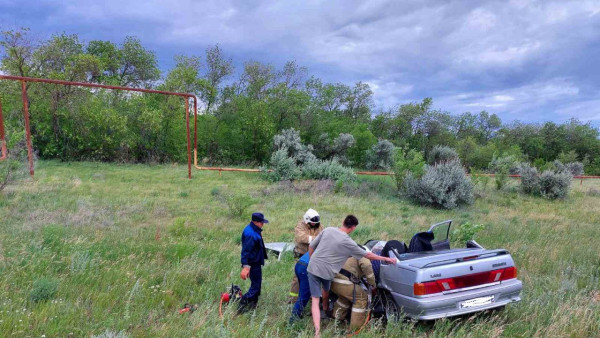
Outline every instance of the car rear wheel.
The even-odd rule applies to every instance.
[[[385,317],[387,321],[399,321],[402,317],[401,311],[393,299],[392,295],[388,293],[385,293],[383,297],[384,306],[385,312]]]

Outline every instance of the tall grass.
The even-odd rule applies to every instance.
[[[312,333],[309,317],[290,328],[286,323],[292,308],[285,302],[293,270],[293,257],[285,254],[281,261],[270,259],[264,269],[263,290],[257,311],[237,317],[231,307],[226,307],[224,317],[218,317],[218,296],[233,282],[246,290],[250,284],[239,279],[240,232],[248,220],[231,216],[227,205],[210,191],[228,191],[251,198],[256,203],[246,212],[261,211],[270,220],[263,233],[266,241],[292,241],[294,224],[310,206],[319,211],[326,226],[338,226],[347,213],[356,213],[362,224],[352,237],[360,243],[372,238],[408,240],[412,234],[439,220],[451,218],[457,223],[485,224],[485,229],[477,234],[477,241],[486,247],[510,249],[519,269],[519,277],[524,283],[523,301],[502,311],[428,323],[398,322],[384,327],[379,323],[371,323],[360,336],[367,337],[396,336],[594,336],[600,332],[600,210],[599,181],[575,182],[568,198],[563,201],[551,201],[521,194],[515,189],[496,190],[489,187],[473,205],[450,211],[422,208],[394,197],[393,182],[388,178],[364,178],[364,190],[306,189],[289,185],[274,186],[254,174],[195,172],[193,180],[187,180],[184,167],[177,166],[113,165],[93,163],[39,162],[35,178],[7,188],[0,196],[0,329],[2,336],[126,336],[311,337]],[[343,334],[346,326],[327,321],[322,335],[329,337]],[[177,311],[185,303],[199,304],[197,312],[180,315]],[[43,294],[43,301],[33,301],[32,292]]]

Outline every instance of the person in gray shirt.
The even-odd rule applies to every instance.
[[[363,249],[348,236],[354,231],[359,223],[357,218],[353,215],[348,215],[344,220],[341,227],[337,228],[332,227],[324,229],[309,245],[309,249],[310,261],[307,268],[308,274],[309,286],[312,300],[311,309],[315,331],[315,337],[320,337],[320,319],[319,298],[323,296],[323,310],[328,311],[328,293],[334,276],[339,272],[348,258],[351,257],[358,259],[365,257],[371,260],[379,260],[394,264],[398,263],[396,258],[389,258],[376,255]]]

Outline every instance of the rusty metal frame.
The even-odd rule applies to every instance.
[[[47,79],[16,76],[4,75],[0,75],[0,80],[8,80],[19,81],[21,84],[21,90],[25,123],[25,128],[30,176],[34,176],[33,155],[29,117],[29,111],[27,95],[27,88],[26,83],[31,82],[46,83],[62,85],[119,90],[158,94],[170,96],[176,96],[185,98],[186,120],[187,147],[188,161],[188,178],[192,179],[191,168],[192,166],[191,153],[190,122],[189,99],[193,100],[194,115],[197,116],[197,99],[194,94],[182,93],[148,89],[106,85],[89,83]],[[3,119],[2,113],[1,98],[0,99],[0,133],[1,155],[0,160],[5,159],[8,155],[6,147]],[[194,144],[197,143],[196,125],[194,135]],[[195,117],[195,122],[198,120]]]
[[[6,159],[8,155],[7,150],[5,138],[4,124],[3,117],[1,100],[1,96],[0,98],[0,161]]]

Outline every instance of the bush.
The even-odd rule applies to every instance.
[[[356,144],[356,141],[353,135],[345,133],[340,133],[332,142],[327,133],[324,133],[319,136],[314,153],[321,159],[331,159],[335,158],[342,164],[347,166],[351,163],[348,158],[348,150]]]
[[[584,164],[581,162],[570,162],[572,163],[567,163],[566,166],[567,170],[570,172],[572,176],[579,176],[584,174]]]
[[[452,241],[459,244],[464,245],[468,241],[474,239],[475,235],[481,230],[485,229],[485,226],[481,224],[471,224],[470,222],[466,222],[457,227],[452,233]]]
[[[494,156],[492,160],[489,164],[489,168],[492,173],[497,173],[501,171],[505,171],[511,175],[518,175],[520,166],[521,165],[520,160],[517,156],[513,155],[507,155],[509,156],[498,157]]]
[[[393,167],[394,163],[394,153],[395,147],[390,141],[386,140],[380,140],[367,151],[367,167],[371,169],[389,169]]]
[[[552,164],[553,167],[556,172],[567,173],[573,176],[583,175],[584,171],[584,166],[582,162],[574,162],[563,164],[564,163],[558,160],[555,160]]]
[[[240,218],[242,216],[246,214],[246,210],[255,203],[254,199],[244,194],[237,195],[235,194],[229,194],[224,197],[224,199],[228,209],[231,216]]]
[[[42,278],[34,281],[32,289],[30,295],[30,299],[34,302],[39,302],[46,301],[52,298],[56,293],[58,289],[58,282],[56,279],[46,278]]]
[[[301,172],[296,163],[296,160],[288,156],[288,152],[286,148],[284,148],[274,152],[271,157],[269,166],[272,171],[270,172],[263,168],[263,175],[269,180],[275,182],[279,181],[286,180],[292,181],[300,177]]]
[[[301,169],[302,177],[306,179],[313,179],[322,180],[326,179],[348,181],[355,180],[356,176],[351,168],[345,167],[338,162],[336,158],[332,160],[314,160],[304,164]]]
[[[297,165],[295,159],[289,156],[286,148],[282,148],[272,154],[270,164],[271,171],[269,172],[266,167],[262,169],[265,177],[273,182],[282,181],[292,181],[300,178],[322,180],[326,179],[337,180],[343,180],[350,181],[355,179],[355,175],[352,169],[348,167],[344,167],[336,158],[329,160],[319,160],[315,158],[308,160],[301,165]]]
[[[508,182],[509,178],[508,174],[508,170],[504,169],[496,173],[494,178],[495,180],[496,188],[497,190],[501,190]]]
[[[302,164],[316,159],[315,155],[312,152],[314,148],[310,145],[306,146],[301,143],[299,132],[291,127],[290,129],[282,130],[280,134],[274,136],[273,140],[273,144],[275,152],[285,149],[287,157],[293,158],[297,164]]]
[[[350,162],[347,156],[347,153],[350,148],[354,146],[356,142],[354,137],[350,134],[345,133],[341,133],[338,137],[334,139],[332,149],[332,156],[338,160],[341,164],[346,165],[350,165]]]
[[[440,145],[436,145],[428,154],[428,164],[433,165],[444,162],[449,162],[459,160],[459,156],[455,149],[447,146]]]
[[[561,199],[566,197],[569,192],[572,178],[571,173],[565,170],[554,172],[556,171],[546,170],[539,176],[537,169],[528,165],[521,165],[521,189],[524,193],[532,195],[541,196],[548,199]]]
[[[393,169],[397,188],[399,192],[404,186],[404,182],[409,173],[414,178],[418,179],[423,175],[425,166],[424,157],[422,153],[413,149],[406,151],[398,147],[395,152],[395,159]]]
[[[464,204],[471,204],[473,201],[473,186],[464,169],[458,160],[446,162],[440,162],[432,166],[426,166],[424,175],[419,180],[409,175],[405,181],[405,191],[408,197],[417,203],[423,205],[452,209]]]
[[[539,191],[539,175],[537,169],[533,167],[528,164],[522,164],[520,168],[521,182],[521,189],[523,193],[536,195]]]
[[[543,172],[539,179],[539,192],[542,197],[549,199],[563,199],[568,195],[570,188],[572,177],[570,173],[566,172],[554,172],[550,170]]]

